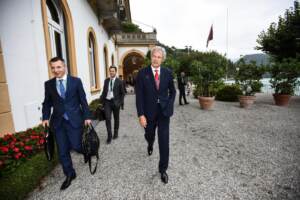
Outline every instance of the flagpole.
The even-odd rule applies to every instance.
[[[226,56],[228,60],[228,8],[227,6],[227,10],[226,23]],[[227,60],[226,67],[226,77],[225,78],[227,82],[228,70],[228,62]]]

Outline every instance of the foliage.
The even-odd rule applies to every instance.
[[[265,67],[261,66],[257,66],[255,62],[253,61],[247,64],[244,60],[245,59],[240,59],[236,64],[236,70],[235,79],[236,83],[240,85],[243,95],[250,96],[254,95],[256,92],[260,92],[262,85],[261,81],[260,80],[265,71]]]
[[[294,1],[294,8],[287,9],[285,12],[284,17],[280,16],[277,24],[273,22],[269,27],[267,31],[263,31],[258,35],[257,43],[260,45],[255,48],[261,50],[268,54],[272,55],[277,61],[281,61],[285,58],[296,58],[297,54],[300,55],[300,9],[298,1]]]
[[[300,63],[299,59],[287,58],[289,59],[283,59],[282,62],[277,61],[271,65],[269,69],[272,77],[270,81],[272,89],[273,87],[274,89],[276,94],[286,94],[293,95],[294,93],[295,87],[300,84],[299,83],[298,79],[300,76]]]
[[[134,24],[130,22],[122,22],[121,27],[122,25],[122,31],[126,33],[138,32],[142,32],[138,25]]]
[[[195,85],[196,85],[196,89],[198,93],[199,94],[197,95],[210,97],[215,95],[218,87],[224,74],[224,69],[218,65],[218,60],[213,59],[215,58],[209,58],[212,60],[206,60],[205,64],[201,62],[196,60],[191,63],[192,80]]]
[[[45,153],[41,151],[31,157],[28,161],[23,163],[12,173],[6,174],[0,178],[0,198],[8,200],[18,200],[25,199],[26,195],[35,189],[39,184],[42,178],[48,174],[58,163],[57,155],[50,163],[46,158]]]
[[[238,101],[238,96],[241,95],[242,95],[242,90],[241,90],[239,85],[233,84],[231,85],[226,85],[220,88],[217,92],[216,96],[216,100],[232,102],[234,102]]]
[[[0,176],[4,174],[10,173],[14,171],[17,167],[26,161],[31,157],[42,150],[43,150],[44,138],[45,133],[43,128],[40,126],[36,128],[30,129],[26,131],[13,134],[8,134],[1,138],[0,139]]]

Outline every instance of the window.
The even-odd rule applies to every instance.
[[[91,91],[94,92],[99,91],[100,89],[99,78],[98,55],[97,45],[95,33],[92,28],[89,28],[88,31],[88,53],[89,67],[90,83]]]
[[[63,13],[61,9],[60,5],[57,0],[48,0],[46,1],[47,9],[48,25],[49,37],[50,35],[51,51],[52,57],[58,56],[63,57],[68,67],[68,71],[70,72],[68,61],[66,39],[65,34],[66,32],[65,27],[65,21]]]

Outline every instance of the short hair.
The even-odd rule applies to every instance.
[[[115,69],[116,73],[117,71],[117,67],[113,65],[109,67],[109,71],[111,69]]]
[[[56,62],[59,61],[63,61],[61,62],[65,63],[65,61],[62,57],[58,56],[51,58],[49,62],[50,63]]]
[[[151,50],[151,58],[152,56],[154,53],[154,52],[158,51],[162,52],[163,60],[163,62],[166,58],[166,51],[163,47],[159,46],[154,46]]]

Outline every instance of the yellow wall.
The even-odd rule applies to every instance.
[[[1,46],[1,42],[0,45],[0,98],[0,137],[7,133],[12,133],[15,131],[13,121],[11,110],[10,100],[9,99],[8,86],[6,82],[5,70],[4,65],[3,54]]]

